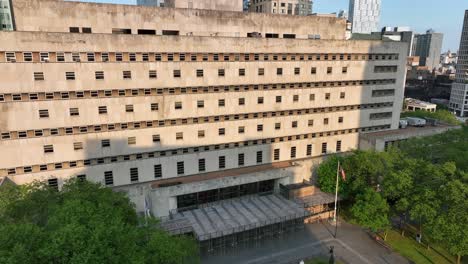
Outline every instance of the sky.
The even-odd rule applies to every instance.
[[[464,15],[464,10],[468,8],[468,0],[382,0],[381,21],[380,23],[381,27],[388,26],[409,26],[415,33],[423,33],[428,29],[433,29],[437,32],[444,33],[443,52],[449,49],[454,52],[458,51]],[[348,6],[349,0],[314,0],[313,13],[338,13],[339,10],[348,10]],[[90,2],[101,2],[127,4],[135,4],[136,0],[82,0]]]

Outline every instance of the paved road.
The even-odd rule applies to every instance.
[[[366,234],[360,227],[351,225],[343,222],[338,228],[338,235],[336,239],[331,235],[335,228],[327,224],[310,224],[306,225],[305,229],[297,232],[284,235],[281,237],[264,241],[255,242],[219,253],[217,255],[205,256],[201,259],[203,264],[235,264],[239,263],[246,264],[276,264],[291,263],[291,261],[314,256],[328,256],[328,250],[330,246],[334,246],[336,256],[345,263],[374,264],[386,264],[390,263],[395,264],[406,264],[411,263],[404,258],[379,245]]]

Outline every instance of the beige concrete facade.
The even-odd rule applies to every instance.
[[[278,183],[290,184],[311,178],[315,160],[331,153],[348,151],[359,147],[359,133],[398,128],[399,114],[402,104],[407,46],[401,43],[370,41],[344,41],[345,26],[338,18],[298,17],[179,9],[29,0],[13,1],[18,31],[0,33],[0,156],[0,177],[7,177],[15,183],[23,184],[38,180],[47,180],[52,185],[61,186],[65,180],[77,176],[128,192],[139,211],[143,211],[143,198],[150,197],[153,214],[162,216],[177,208],[177,195],[273,179]],[[257,172],[211,180],[180,184],[184,178],[205,173],[235,170],[260,166]],[[306,37],[311,31],[322,32],[322,40],[294,39],[246,38],[246,32],[285,32]],[[164,35],[110,34],[113,28],[149,29],[157,26],[156,32],[167,29],[183,32],[192,31],[192,35]],[[295,161],[291,168],[263,170],[261,165]],[[90,27],[92,34],[68,33],[69,27]],[[153,183],[173,179],[177,186],[161,187]],[[213,31],[224,32],[222,36],[208,36]],[[94,14],[84,18],[80,13]]]
[[[175,8],[201,9],[210,10],[224,11],[243,12],[243,4],[242,0],[165,0],[164,7]]]

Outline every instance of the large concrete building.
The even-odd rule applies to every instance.
[[[261,192],[276,192],[280,186],[311,180],[315,165],[329,154],[357,149],[360,133],[397,129],[403,101],[407,44],[398,42],[345,40],[346,21],[336,18],[312,16],[284,16],[264,14],[85,3],[50,0],[13,0],[16,30],[0,32],[0,165],[0,177],[18,184],[26,184],[38,179],[58,188],[68,179],[75,177],[101,183],[117,190],[127,192],[139,211],[143,211],[146,198],[153,214],[160,216],[168,215],[170,210],[196,207],[200,204]],[[321,40],[309,40],[309,35],[321,35]],[[258,32],[263,37],[249,38],[252,32]]]
[[[416,56],[420,57],[420,66],[425,66],[432,70],[438,67],[440,60],[440,55],[442,51],[443,33],[436,33],[432,30],[427,30],[425,34],[416,34],[414,37],[412,51],[412,56]]]
[[[456,112],[457,115],[461,117],[468,117],[468,10],[465,10],[465,14],[462,32],[460,45],[457,62],[456,69],[456,77],[455,81],[452,85],[449,107],[451,111]]]
[[[12,30],[14,29],[14,25],[13,20],[11,8],[11,0],[0,0],[0,31]]]
[[[288,15],[297,15],[304,16],[311,15],[312,13],[313,4],[312,0],[283,0],[279,1],[275,0],[250,0],[249,11],[259,13],[277,14]]]
[[[350,0],[349,5],[349,20],[352,24],[352,33],[370,34],[370,33],[379,31],[380,16],[381,8],[381,0]]]

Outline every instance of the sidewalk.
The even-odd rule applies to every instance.
[[[335,256],[346,263],[387,264],[387,263],[406,264],[411,262],[376,243],[370,236],[359,227],[343,222],[339,225],[337,239],[333,238],[334,227],[328,224],[310,224],[306,225],[304,230],[298,232],[287,234],[281,237],[264,241],[253,242],[247,245],[227,250],[216,255],[202,257],[202,263],[211,264],[219,263],[228,264],[240,263],[251,264],[277,264],[290,263],[295,260],[315,256],[324,256],[329,257],[328,253],[330,246],[334,246],[335,252]]]

